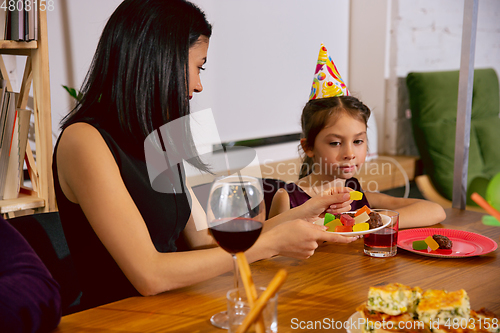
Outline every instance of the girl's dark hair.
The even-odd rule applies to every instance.
[[[76,122],[88,122],[104,124],[116,129],[116,133],[127,141],[123,148],[144,153],[144,140],[153,131],[168,122],[190,114],[189,99],[189,48],[195,44],[200,36],[211,37],[211,28],[203,12],[192,3],[182,0],[124,0],[110,17],[103,31],[90,67],[81,89],[83,96],[76,106],[62,121],[62,129]],[[198,156],[195,149],[189,127],[189,122],[183,122],[187,125],[184,131],[183,149],[189,156]],[[206,165],[197,157],[189,162],[201,169],[207,171]]]
[[[371,112],[368,107],[355,97],[351,96],[339,96],[333,97],[310,100],[304,107],[301,118],[302,134],[302,138],[306,139],[305,143],[309,149],[313,149],[315,140],[318,134],[325,126],[332,116],[338,118],[341,114],[346,114],[362,122],[366,125],[370,116]],[[313,159],[304,154],[300,172],[299,179],[309,175],[313,170]]]

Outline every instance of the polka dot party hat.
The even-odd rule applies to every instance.
[[[338,96],[348,96],[349,92],[335,65],[331,59],[325,46],[322,43],[320,50],[317,63],[310,95],[308,100]]]

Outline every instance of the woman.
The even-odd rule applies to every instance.
[[[193,214],[190,208],[188,195],[181,193],[158,193],[151,188],[144,158],[144,141],[148,134],[168,122],[189,114],[189,101],[195,93],[203,90],[199,75],[206,60],[211,28],[202,11],[191,3],[181,0],[126,0],[114,12],[105,27],[83,87],[83,99],[63,121],[63,130],[55,147],[53,168],[56,194],[61,220],[82,287],[81,307],[90,307],[134,295],[150,295],[196,283],[233,269],[230,255],[216,246],[207,231],[196,231],[193,220],[194,215],[203,216],[203,210],[189,188]],[[320,241],[350,242],[356,238],[345,238],[324,232],[325,228],[309,223],[334,203],[333,212],[348,211],[350,202],[346,193],[337,193],[319,198],[299,209],[293,210],[265,223],[267,230],[246,254],[250,262],[279,254],[302,258],[311,256]],[[194,251],[176,252],[175,241],[182,236]],[[189,156],[196,156],[190,134],[186,132],[184,149]],[[207,166],[195,158],[192,163],[201,170],[207,170]]]

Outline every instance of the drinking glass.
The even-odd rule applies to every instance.
[[[364,253],[373,257],[391,257],[397,255],[397,245],[399,222],[399,213],[395,211],[384,209],[371,209],[375,212],[389,217],[391,221],[386,227],[378,231],[364,235]]]
[[[208,202],[207,211],[207,219],[209,230],[219,246],[232,255],[234,264],[234,288],[238,288],[238,270],[237,266],[236,253],[248,250],[255,242],[260,235],[265,217],[265,207],[261,180],[254,177],[239,175],[234,175],[217,178],[211,186]],[[223,311],[212,316],[211,321],[214,326],[227,329],[229,327],[227,312]]]
[[[229,333],[235,333],[241,325],[251,310],[251,307],[247,298],[246,292],[244,288],[241,287],[237,289],[232,289],[227,292],[227,302],[229,322]],[[268,300],[262,312],[262,316],[264,323],[264,329],[266,333],[276,333],[278,330],[277,309],[278,299],[278,293],[277,293]],[[257,292],[257,299],[267,288],[257,286],[256,288]],[[249,332],[254,332],[250,326]]]

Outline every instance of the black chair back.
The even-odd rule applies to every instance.
[[[81,296],[81,290],[78,283],[78,279],[67,244],[58,213],[52,212],[17,217],[7,220],[11,225],[19,231],[28,242],[48,269],[54,278],[60,285],[63,314],[64,315],[78,311],[79,300]]]

